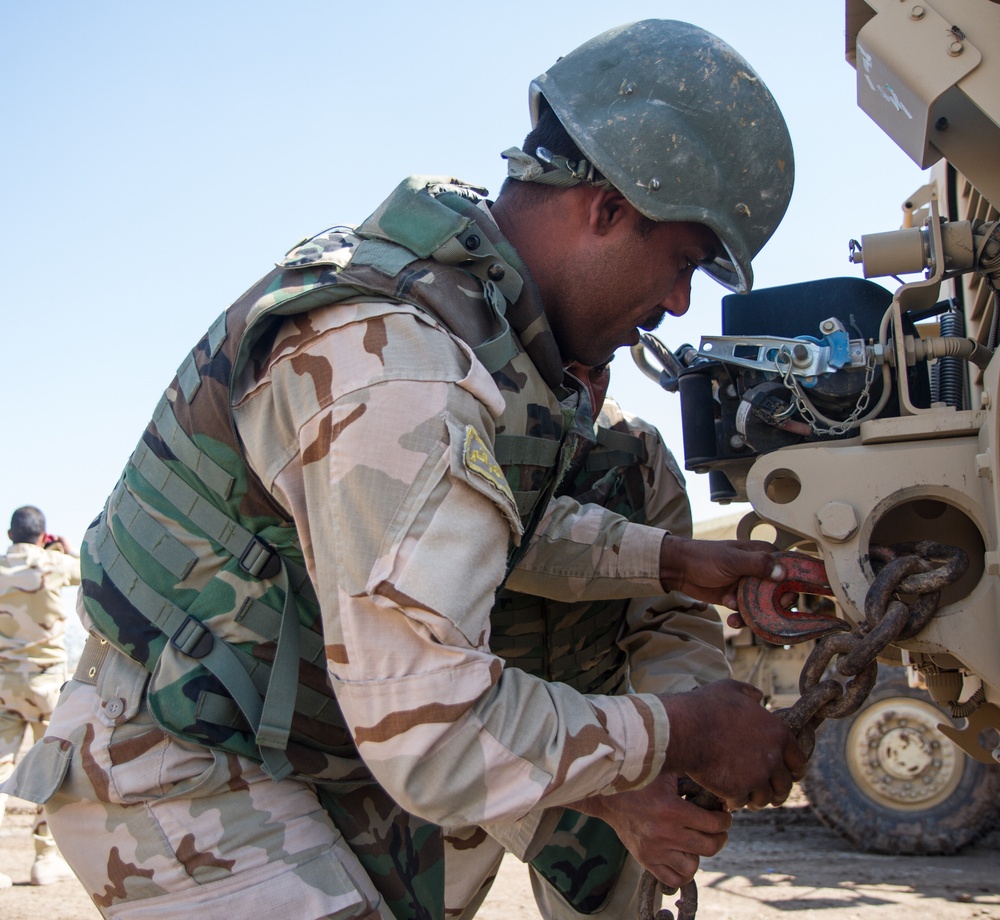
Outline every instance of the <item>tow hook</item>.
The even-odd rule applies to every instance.
[[[847,622],[833,615],[794,610],[784,604],[790,596],[807,595],[834,596],[822,560],[801,553],[787,552],[776,555],[776,560],[785,568],[786,578],[779,582],[756,577],[747,577],[741,580],[738,589],[738,610],[744,622],[757,636],[774,645],[796,644],[840,631],[848,631],[852,628]]]

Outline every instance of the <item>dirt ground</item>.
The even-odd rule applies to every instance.
[[[736,815],[728,846],[718,857],[703,861],[698,877],[700,920],[768,920],[796,917],[829,920],[956,920],[968,918],[1000,918],[1000,828],[959,855],[948,857],[896,857],[867,855],[857,851],[819,823],[799,797],[781,809]],[[30,811],[26,805],[13,799],[0,832],[0,870],[15,879],[13,888],[0,891],[1,920],[94,920],[100,916],[81,886],[74,881],[33,888],[28,881],[33,853]],[[537,920],[539,915],[533,903],[525,869],[513,859],[505,860],[494,888],[478,916],[479,920]]]

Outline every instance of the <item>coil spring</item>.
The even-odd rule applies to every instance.
[[[965,385],[966,365],[964,360],[956,357],[943,357],[938,360],[934,368],[934,399],[958,410],[965,408]],[[955,310],[950,310],[940,316],[940,333],[942,337],[965,337],[965,323],[963,314]]]

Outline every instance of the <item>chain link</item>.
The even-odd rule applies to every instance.
[[[937,610],[942,588],[957,581],[969,567],[968,557],[960,548],[930,541],[871,548],[869,557],[879,570],[865,598],[865,619],[850,633],[839,633],[818,639],[801,671],[799,684],[800,698],[790,707],[774,713],[786,721],[807,759],[814,753],[816,728],[827,718],[844,718],[854,714],[864,703],[877,681],[877,658],[894,642],[911,638],[921,631]],[[640,883],[638,920],[675,920],[669,909],[655,909],[660,894],[673,895],[678,890],[661,885],[649,872],[644,872]],[[697,909],[697,885],[693,879],[679,891],[677,920],[694,920]],[[723,801],[689,780],[681,788],[682,794],[701,807],[714,811],[722,807]],[[899,594],[913,599],[905,604]]]

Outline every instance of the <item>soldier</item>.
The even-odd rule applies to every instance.
[[[64,638],[66,614],[59,589],[80,583],[80,562],[66,537],[47,535],[45,517],[37,507],[23,506],[13,513],[8,534],[12,544],[0,559],[0,783],[10,776],[26,730],[30,725],[35,741],[42,737],[66,678],[67,655]],[[73,878],[72,872],[59,853],[40,806],[34,826],[35,857],[30,876],[31,885],[43,885]],[[8,796],[0,792],[0,824],[4,816]],[[0,888],[10,887],[13,879],[0,872]]]
[[[46,733],[7,783],[9,790],[45,802],[59,845],[103,914],[118,917],[220,915],[361,918],[471,917],[484,883],[455,857],[476,843],[449,829],[473,827],[529,860],[552,835],[565,805],[609,823],[641,862],[669,882],[726,834],[728,815],[680,808],[671,784],[687,774],[736,807],[782,802],[805,764],[793,737],[750,686],[722,680],[684,694],[590,694],[507,667],[490,647],[490,612],[499,586],[571,602],[678,591],[705,602],[730,602],[742,576],[781,577],[767,543],[699,543],[554,494],[561,478],[596,437],[588,388],[562,370],[567,363],[599,364],[665,316],[687,310],[692,271],[702,268],[735,290],[750,290],[751,260],[781,220],[792,189],[792,154],[787,128],[771,95],[743,58],[716,37],[685,23],[650,20],[606,32],[562,59],[532,85],[533,130],[523,150],[508,150],[510,180],[495,201],[459,180],[410,177],[359,228],[335,228],[302,242],[216,321],[178,369],[82,550],[84,619],[93,636]]]

